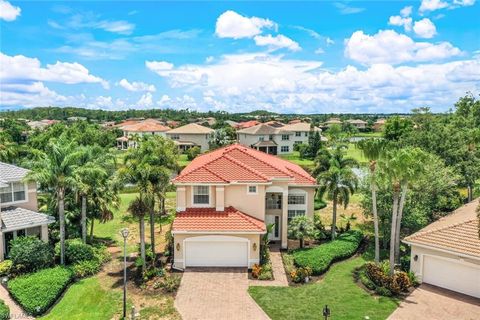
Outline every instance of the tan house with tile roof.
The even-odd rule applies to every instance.
[[[417,232],[405,238],[403,242],[411,246],[411,269],[417,276],[420,281],[472,296],[480,298],[480,249],[479,224],[476,211],[480,203],[480,197]]]
[[[170,130],[170,128],[164,125],[160,121],[153,119],[141,120],[143,121],[129,120],[119,127],[123,132],[123,136],[118,138],[117,139],[117,149],[124,150],[132,147],[136,147],[138,139],[139,138],[150,135],[160,135],[164,137],[166,136],[166,132]]]
[[[314,208],[314,196],[316,185],[315,179],[299,166],[274,156],[237,144],[235,144],[198,156],[172,181],[177,188],[177,214],[172,226],[172,233],[174,237],[174,267],[181,269],[191,266],[211,266],[250,267],[259,262],[260,242],[262,235],[266,233],[266,225],[274,224],[273,230],[269,237],[271,241],[277,241],[283,248],[287,248],[287,229],[288,221],[295,216],[305,215],[313,218]]]
[[[188,149],[192,147],[198,146],[202,152],[209,150],[209,144],[211,137],[215,130],[195,123],[191,123],[186,125],[175,128],[166,132],[166,136],[174,141],[177,146],[183,151]]]

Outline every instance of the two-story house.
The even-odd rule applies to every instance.
[[[299,123],[289,124],[281,126],[264,123],[237,131],[237,139],[240,144],[251,147],[255,149],[266,153],[275,155],[280,154],[289,154],[293,152],[295,144],[308,143],[309,135],[311,131],[311,127],[309,123]],[[314,127],[315,131],[321,132],[321,129]]]
[[[303,215],[314,217],[314,196],[316,185],[315,179],[299,166],[279,158],[239,144],[234,144],[223,148],[198,156],[172,181],[177,186],[177,214],[172,226],[172,232],[174,239],[174,267],[180,269],[192,266],[226,266],[249,267],[259,262],[259,257],[261,238],[266,232],[266,225],[273,224],[273,229],[269,236],[270,240],[279,242],[283,248],[287,247],[287,228],[289,220],[296,216]]]
[[[170,128],[164,125],[160,121],[153,119],[148,119],[141,121],[131,121],[126,124],[121,126],[120,128],[123,132],[123,136],[116,139],[117,141],[117,149],[124,150],[132,147],[136,147],[137,143],[137,138],[149,135],[160,135],[166,138],[166,132],[170,130]]]
[[[180,148],[180,150],[184,151],[192,147],[199,147],[202,152],[203,152],[209,149],[209,144],[211,137],[215,130],[195,123],[191,123],[186,125],[175,128],[166,132],[166,136],[174,141],[176,145]]]
[[[35,182],[25,182],[24,179],[29,170],[12,165],[0,162],[0,257],[0,261],[4,259],[8,254],[10,247],[10,241],[20,236],[36,236],[40,238],[44,241],[48,241],[48,224],[54,222],[54,218],[50,216],[37,212],[37,187]]]

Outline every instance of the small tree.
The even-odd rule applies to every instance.
[[[289,238],[295,239],[300,241],[300,248],[304,248],[304,240],[311,238],[315,236],[315,228],[312,219],[305,216],[298,216],[293,218],[290,222],[288,226],[288,234]]]
[[[190,148],[186,151],[187,157],[187,159],[191,161],[192,160],[198,156],[201,152],[200,148],[197,146]]]

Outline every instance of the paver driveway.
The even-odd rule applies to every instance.
[[[180,287],[175,300],[175,306],[184,320],[200,319],[211,320],[248,320],[255,319],[255,320],[270,319],[264,312],[247,293],[249,283],[247,270],[244,268],[187,268],[183,275]]]
[[[390,320],[450,320],[454,319],[459,320],[476,320],[480,319],[480,299],[478,299],[426,284],[422,284],[421,286],[412,292],[388,318]]]

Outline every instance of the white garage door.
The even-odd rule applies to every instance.
[[[423,267],[423,282],[427,283],[472,296],[480,298],[480,266],[475,266],[471,264],[462,263],[454,260],[439,258],[431,256],[424,256]]]
[[[209,266],[216,267],[248,267],[248,240],[244,238],[223,236],[204,236],[202,237],[195,237],[186,239],[185,244],[185,267],[192,267]]]

